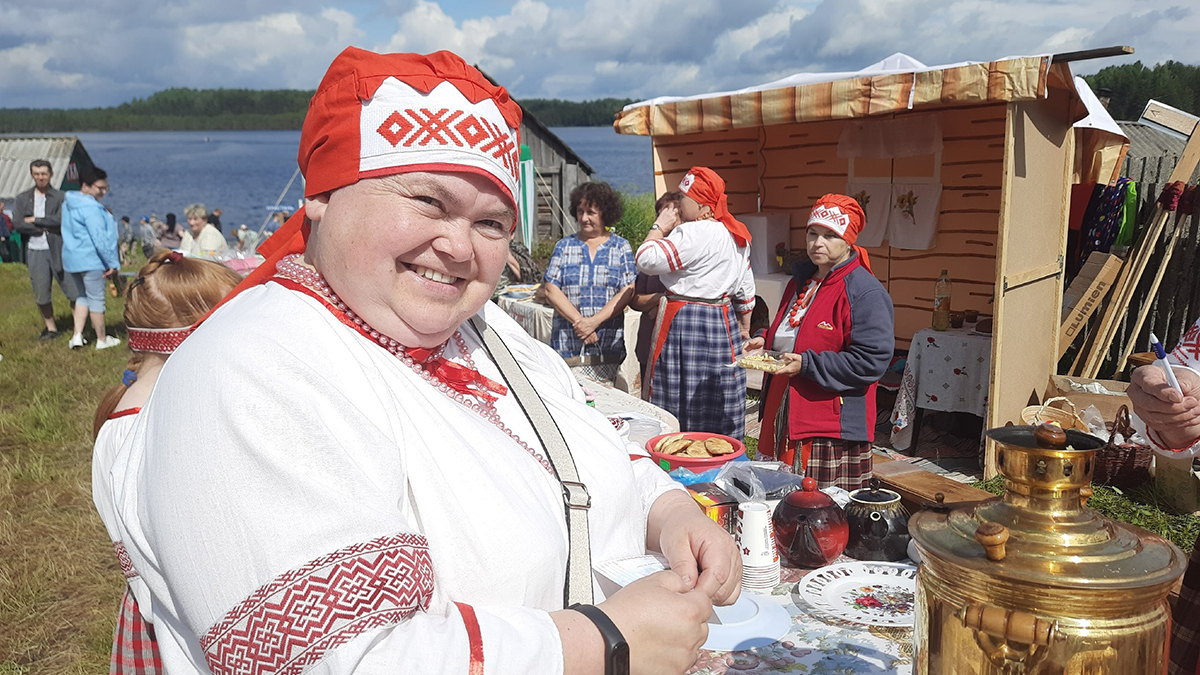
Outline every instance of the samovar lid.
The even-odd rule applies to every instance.
[[[1001,474],[1006,478],[1006,494],[999,498],[959,509],[933,507],[913,515],[908,528],[924,560],[932,557],[936,565],[958,566],[986,576],[1015,582],[1098,591],[1162,586],[1164,590],[1182,574],[1187,559],[1174,543],[1143,529],[1108,519],[1085,506],[1084,488],[1090,489],[1096,450],[1105,444],[1094,436],[1050,425],[1005,427],[987,432],[997,443],[996,461]]]

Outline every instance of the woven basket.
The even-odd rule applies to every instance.
[[[1045,401],[1040,405],[1028,406],[1021,412],[1021,419],[1025,424],[1034,425],[1044,422],[1056,422],[1065,429],[1072,428],[1090,434],[1090,429],[1081,419],[1074,404],[1067,397],[1053,397]],[[1069,411],[1058,408],[1052,408],[1049,404],[1062,400],[1070,407]]]
[[[1119,434],[1126,439],[1131,438],[1133,431],[1130,423],[1128,407],[1122,404],[1112,425],[1110,440],[1106,446],[1097,451],[1093,476],[1093,484],[1105,484],[1120,488],[1133,487],[1150,479],[1149,469],[1153,454],[1150,447],[1131,443],[1114,444],[1113,439]]]

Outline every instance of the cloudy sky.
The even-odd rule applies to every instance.
[[[742,88],[801,71],[857,70],[899,50],[929,65],[1126,44],[1136,47],[1136,56],[1076,64],[1076,72],[1088,73],[1106,65],[1173,60],[1200,65],[1200,0],[566,0],[203,0],[0,0],[0,107],[88,107],[113,105],[169,87],[315,88],[330,60],[347,45],[390,51],[453,50],[490,73],[517,97],[554,97],[578,100],[610,96],[644,98]]]

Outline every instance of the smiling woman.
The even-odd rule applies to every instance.
[[[300,144],[300,166],[306,178],[307,205],[260,248],[268,257],[175,351],[113,469],[115,504],[131,567],[153,591],[152,616],[166,670],[174,675],[284,672],[571,673],[630,671],[681,673],[695,661],[712,605],[737,599],[741,562],[732,541],[638,446],[624,444],[607,419],[589,407],[563,360],[488,301],[502,270],[515,220],[518,105],[453,54],[381,55],[350,48],[334,61],[312,103]],[[631,584],[594,607],[566,608],[593,599],[590,562],[644,554],[648,548],[663,552],[673,569]],[[251,362],[215,368],[210,355],[227,349],[231,334],[261,350]]]

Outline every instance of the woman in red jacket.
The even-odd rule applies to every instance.
[[[771,377],[765,387],[764,418],[758,449],[760,456],[775,457],[792,465],[796,471],[814,477],[822,488],[834,485],[850,490],[865,487],[871,474],[871,443],[874,437],[876,384],[890,363],[894,348],[892,298],[871,272],[865,250],[853,245],[865,222],[864,212],[852,197],[829,193],[815,203],[805,232],[809,261],[797,265],[770,329],[747,344],[748,350],[765,346],[784,353],[785,366]]]

